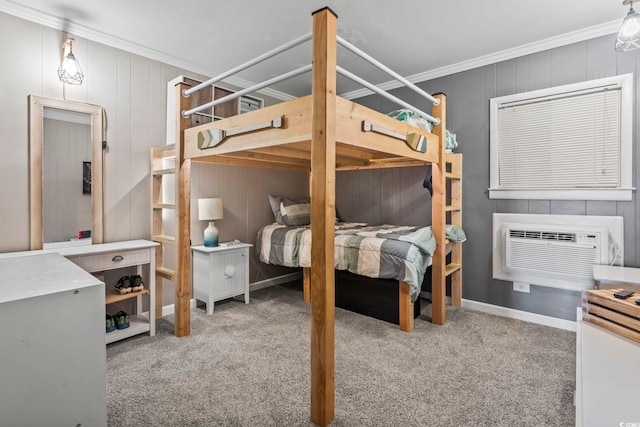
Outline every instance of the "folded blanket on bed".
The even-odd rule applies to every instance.
[[[400,109],[388,113],[389,116],[398,120],[427,131],[431,133],[432,132],[433,124],[420,114],[408,109]],[[445,149],[449,153],[456,149],[458,145],[455,133],[451,133],[449,130],[445,130]]]
[[[335,232],[334,268],[369,277],[393,279],[406,282],[410,285],[412,302],[418,298],[423,278],[436,246],[430,227],[396,226],[390,225],[372,226],[361,223],[336,223]],[[309,226],[297,227],[289,227],[275,223],[264,227],[258,232],[256,248],[260,260],[265,263],[294,267],[311,267],[311,231]]]

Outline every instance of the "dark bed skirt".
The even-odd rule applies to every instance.
[[[337,307],[399,325],[399,281],[390,279],[376,279],[336,270],[335,275],[335,302]],[[420,297],[414,304],[414,319],[420,315]],[[432,274],[430,268],[425,276]]]

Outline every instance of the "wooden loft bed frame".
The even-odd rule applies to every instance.
[[[446,291],[446,276],[461,269],[461,257],[454,254],[452,264],[446,265],[445,223],[448,211],[460,216],[460,193],[451,196],[451,205],[447,206],[446,177],[460,178],[456,172],[446,172],[446,163],[461,166],[461,155],[444,153],[446,97],[442,94],[435,96],[441,102],[433,108],[433,115],[441,120],[430,134],[400,121],[336,96],[336,16],[328,7],[313,13],[313,58],[311,95],[189,129],[189,119],[179,113],[189,109],[189,100],[182,96],[185,85],[176,85],[178,112],[175,154],[179,194],[177,205],[178,218],[176,240],[177,256],[175,315],[175,335],[180,336],[190,335],[190,179],[192,161],[231,165],[286,169],[311,172],[311,196],[312,266],[308,278],[311,306],[311,420],[317,424],[326,426],[334,417],[334,267],[335,173],[342,170],[432,165],[433,196],[432,201],[432,227],[437,246],[432,261],[432,323],[442,325],[445,321]],[[403,135],[419,133],[428,141],[426,153],[415,151],[401,141],[380,133],[363,131],[364,120],[378,127]],[[201,149],[197,146],[210,129],[215,135],[220,130],[231,133],[240,129],[249,129],[278,119],[282,122],[279,128],[266,127],[252,132],[237,134],[212,147]],[[400,281],[401,330],[413,331],[413,309],[407,284]],[[452,306],[461,306],[461,281],[459,276],[452,284]]]

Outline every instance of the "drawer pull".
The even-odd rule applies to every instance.
[[[116,262],[121,261],[124,259],[123,256],[119,255],[117,255],[112,258],[112,261]]]

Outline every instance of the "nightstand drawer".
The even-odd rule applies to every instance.
[[[79,257],[78,263],[80,267],[90,272],[93,271],[100,271],[149,263],[150,261],[149,257],[150,252],[147,248],[143,250],[137,250],[117,252],[84,256]]]

